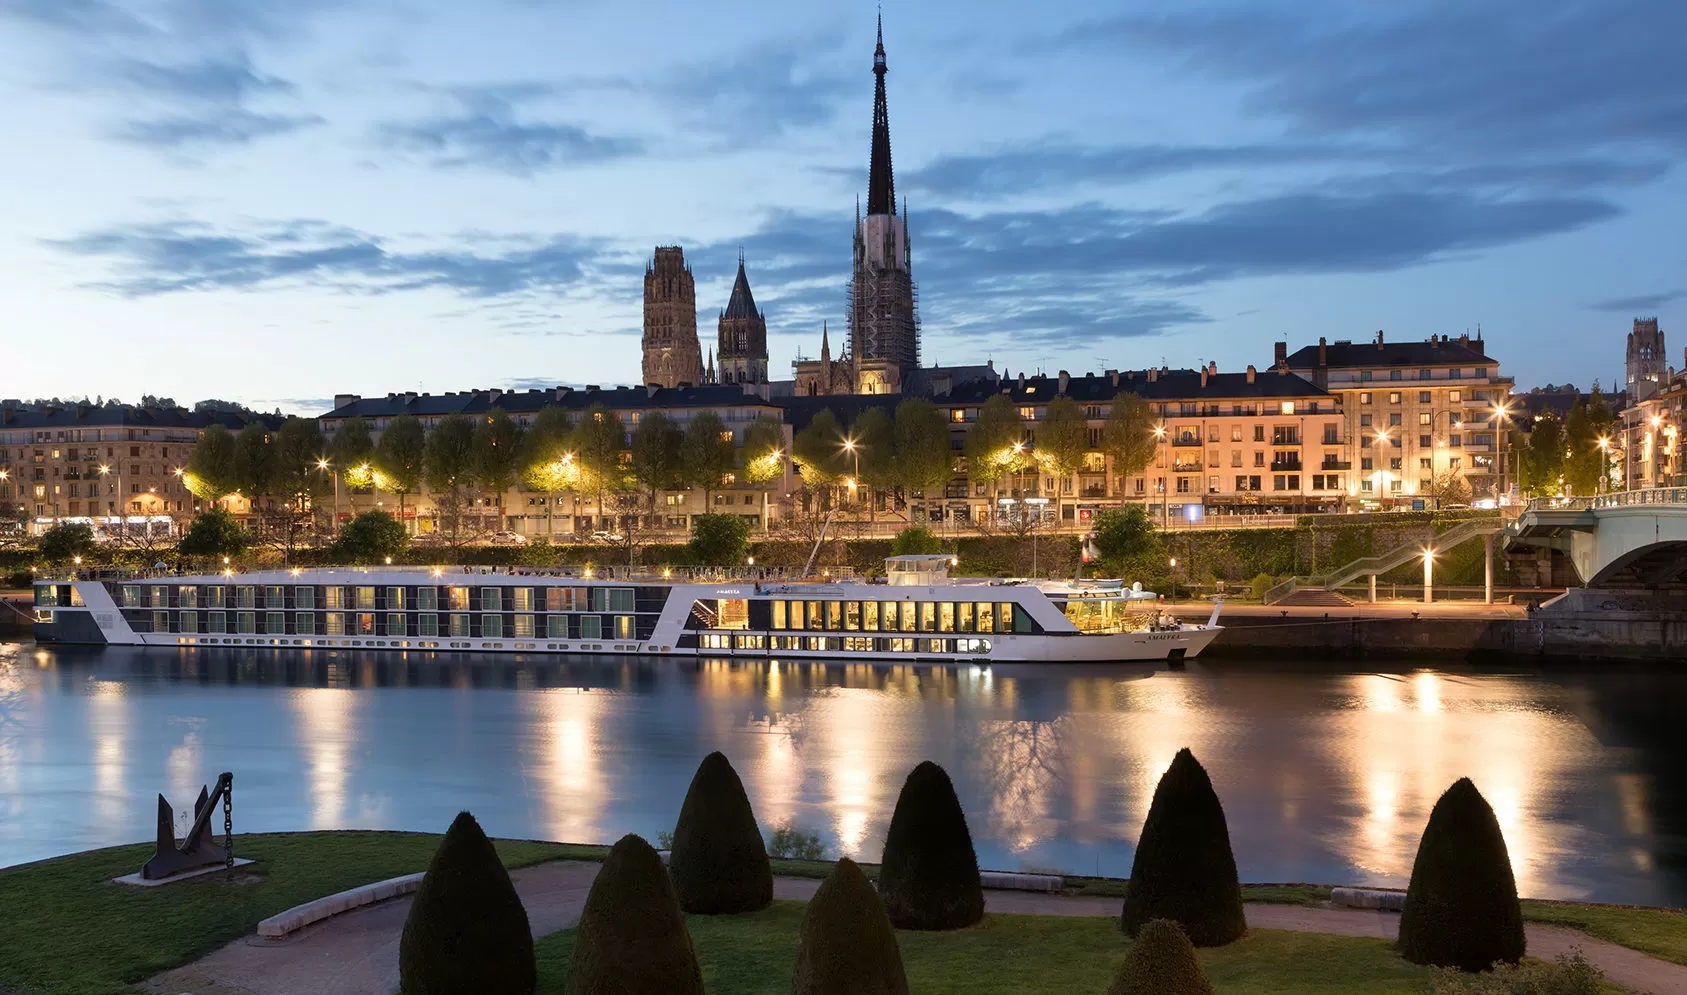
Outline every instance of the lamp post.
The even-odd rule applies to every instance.
[[[850,437],[846,437],[843,443],[843,449],[853,457],[853,476],[845,480],[851,494],[852,503],[856,498],[857,482],[860,476],[859,467],[859,452],[854,439]]]
[[[1385,502],[1384,508],[1390,496],[1387,488],[1389,472],[1382,469],[1380,465],[1381,461],[1388,458],[1380,452],[1388,445],[1389,435],[1386,429],[1378,429],[1375,434],[1379,454],[1377,458],[1379,462],[1377,473],[1379,474],[1379,500]]]
[[[333,520],[331,524],[331,531],[336,531],[339,525],[340,509],[340,486],[339,475],[330,472],[330,461],[324,457],[319,457],[316,463],[317,469],[330,475],[334,485],[334,501]]]
[[[1162,494],[1162,530],[1169,529],[1169,456],[1166,450],[1168,434],[1164,423],[1154,428],[1153,434],[1160,443],[1161,450],[1162,472],[1160,483]]]
[[[111,473],[111,466],[104,464],[97,466],[97,471],[100,475],[102,488],[107,485],[105,479]],[[111,517],[110,512],[117,506],[117,502],[108,502],[108,513],[107,517],[108,535],[110,535]],[[121,493],[114,495],[121,501]]]
[[[1433,548],[1427,546],[1423,552],[1423,603],[1427,605],[1433,602],[1432,586],[1433,582],[1433,564],[1435,552]]]
[[[1175,571],[1178,562],[1176,556],[1169,558],[1169,575],[1172,586],[1172,601],[1176,603],[1177,597],[1177,593]]]
[[[1496,506],[1502,505],[1509,493],[1507,482],[1507,462],[1506,445],[1509,436],[1510,408],[1504,401],[1496,401],[1494,405],[1495,416],[1493,420],[1496,434],[1497,458],[1499,462],[1497,479],[1499,483],[1496,499]]]
[[[1599,477],[1596,483],[1596,495],[1601,493],[1608,487],[1608,478],[1610,467],[1610,441],[1608,437],[1601,436],[1597,441],[1597,445],[1601,453],[1601,468]]]

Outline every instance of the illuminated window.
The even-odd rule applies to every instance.
[[[386,636],[404,636],[409,634],[405,615],[396,612],[386,614]]]
[[[1295,405],[1293,401],[1282,401],[1280,407],[1281,414],[1286,415],[1293,415],[1295,412]]]

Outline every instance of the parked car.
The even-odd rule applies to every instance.
[[[528,537],[516,532],[506,530],[492,533],[489,541],[494,545],[523,546],[528,543]]]
[[[620,534],[605,530],[597,530],[592,533],[590,541],[594,543],[618,543],[622,541],[624,537]]]

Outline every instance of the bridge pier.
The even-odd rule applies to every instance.
[[[1377,576],[1374,572],[1368,575],[1368,589],[1369,603],[1374,604],[1377,602]]]
[[[1423,557],[1423,603],[1427,605],[1433,603],[1432,587],[1433,583],[1433,551],[1425,550]]]

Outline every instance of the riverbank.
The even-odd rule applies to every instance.
[[[440,837],[430,834],[345,831],[236,836],[235,851],[257,862],[239,870],[232,881],[219,874],[158,889],[128,889],[107,884],[110,878],[133,871],[149,854],[150,846],[136,845],[85,852],[0,871],[0,983],[27,993],[133,994],[130,986],[221,950],[263,949],[232,943],[254,934],[258,921],[298,904],[363,884],[425,869]],[[1079,918],[1051,924],[1011,922],[1009,901],[1051,900],[1048,895],[993,899],[990,924],[961,934],[901,935],[910,959],[959,983],[970,975],[961,966],[1047,945],[1050,953],[1103,944],[1097,970],[1106,970],[1123,945],[1110,921]],[[1236,958],[1235,972],[1282,980],[1275,990],[1306,990],[1293,980],[1311,959],[1336,977],[1369,978],[1384,958],[1394,966],[1385,976],[1399,980],[1400,961],[1381,939],[1345,943],[1269,937],[1264,929],[1258,943],[1213,952],[1216,962]],[[1524,902],[1526,920],[1559,924],[1590,923],[1587,934],[1678,964],[1687,965],[1687,916],[1678,911]],[[495,845],[509,868],[566,868],[555,861],[596,862],[606,850],[601,846],[502,840]],[[1118,879],[1085,879],[1086,896],[1074,894],[1068,916],[1113,915],[1117,899],[1096,893],[1124,887]],[[786,885],[785,898],[802,898],[831,866],[823,862],[774,861],[776,875],[810,883]],[[1319,889],[1244,885],[1245,900],[1293,898],[1311,914]],[[746,928],[781,938],[791,912],[767,912],[762,926],[744,917]],[[556,886],[582,901],[592,870]],[[545,943],[546,963],[565,964],[565,938]],[[371,906],[369,915],[402,921],[402,905]],[[706,927],[723,931],[732,951],[740,949],[727,920],[709,920]],[[1385,986],[1325,990],[1408,991],[1417,989]],[[350,971],[357,965],[329,960],[330,969]],[[563,915],[546,933],[573,921]],[[715,991],[742,990],[723,986],[717,975]],[[961,990],[921,985],[920,991]],[[751,945],[749,956],[771,956]]]

